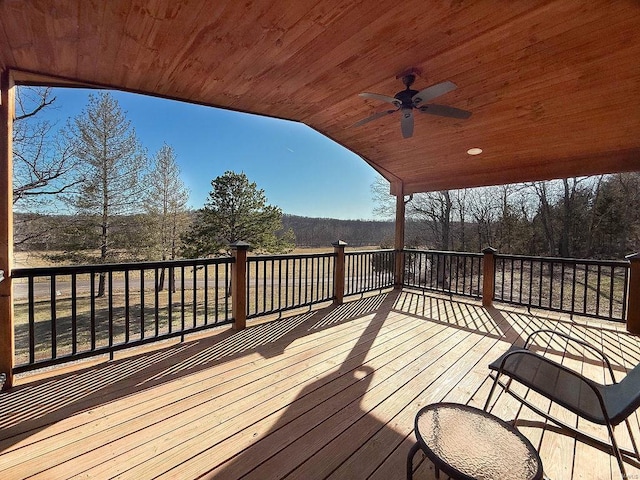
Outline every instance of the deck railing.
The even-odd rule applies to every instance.
[[[373,250],[371,251],[349,252],[345,253],[345,295],[361,294],[373,291],[381,290],[394,286],[395,250]]]
[[[483,265],[483,255],[478,253],[416,250],[412,249],[404,249],[403,254],[404,277],[403,282],[404,286],[449,294],[453,294],[477,298],[482,297]]]
[[[584,316],[624,322],[626,318],[629,261],[609,261],[505,255],[495,255],[495,285],[494,300],[508,303]]]
[[[253,318],[263,315],[271,314],[332,300],[334,295],[333,282],[333,273],[335,261],[335,255],[331,253],[321,254],[262,256],[247,257],[247,318]]]
[[[297,255],[246,256],[248,245],[240,242],[231,257],[206,259],[102,265],[16,269],[11,272],[14,293],[15,357],[13,373],[17,373],[100,354],[111,354],[124,348],[176,337],[215,326],[232,323],[239,329],[244,328],[245,320],[330,301],[341,302],[344,297],[400,286],[482,299],[485,306],[497,301],[624,322],[633,313],[628,291],[635,277],[640,290],[640,272],[634,276],[629,265],[640,267],[640,257],[627,261],[600,261],[502,255],[489,248],[483,254],[418,250],[371,250],[345,252],[345,242],[337,242],[333,253]]]
[[[180,260],[179,261],[16,269],[12,271],[14,294],[15,328],[15,373],[101,354],[111,354],[120,349],[179,336],[192,332],[232,322],[229,288],[232,258]],[[104,278],[103,289],[100,289],[100,276]]]

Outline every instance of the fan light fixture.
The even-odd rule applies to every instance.
[[[480,148],[475,147],[473,148],[469,148],[471,149],[467,150],[467,154],[474,156],[480,154],[484,151]]]

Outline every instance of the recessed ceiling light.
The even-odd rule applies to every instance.
[[[469,148],[471,149],[467,150],[467,154],[472,155],[478,155],[482,153],[484,151],[480,148]]]

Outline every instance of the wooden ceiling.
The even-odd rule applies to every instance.
[[[300,121],[353,150],[397,186],[402,182],[405,193],[537,180],[640,169],[640,3],[636,0],[477,0],[416,0],[403,2],[382,0],[108,0],[5,0],[0,2],[0,66],[30,73],[15,73],[18,81],[35,82],[46,76]],[[413,138],[401,137],[399,112],[357,128],[350,125],[364,117],[389,108],[389,104],[361,98],[357,94],[364,91],[393,95],[404,87],[396,76],[411,66],[422,71],[413,88],[418,90],[448,79],[459,86],[433,102],[473,111],[472,118],[463,121],[417,113]],[[472,158],[465,151],[479,146],[484,152]]]

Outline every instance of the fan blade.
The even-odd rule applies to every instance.
[[[409,108],[403,108],[402,110],[401,125],[401,129],[403,138],[410,138],[413,134],[414,126],[413,109]]]
[[[445,81],[426,88],[420,91],[412,97],[413,104],[417,107],[421,104],[429,101],[437,97],[445,94],[457,88],[457,87],[453,82],[449,81]]]
[[[401,103],[401,101],[393,97],[388,96],[380,94],[364,92],[365,93],[360,93],[359,96],[366,98],[378,100],[390,103],[398,107],[400,107]]]
[[[379,112],[363,119],[359,121],[352,125],[352,127],[355,127],[363,125],[369,122],[385,116],[392,113],[396,112],[398,110],[387,110],[389,111]]]
[[[461,119],[465,119],[469,118],[472,114],[471,112],[448,106],[442,105],[432,104],[428,104],[430,105],[425,105],[419,108],[420,111],[424,113],[441,116]]]

